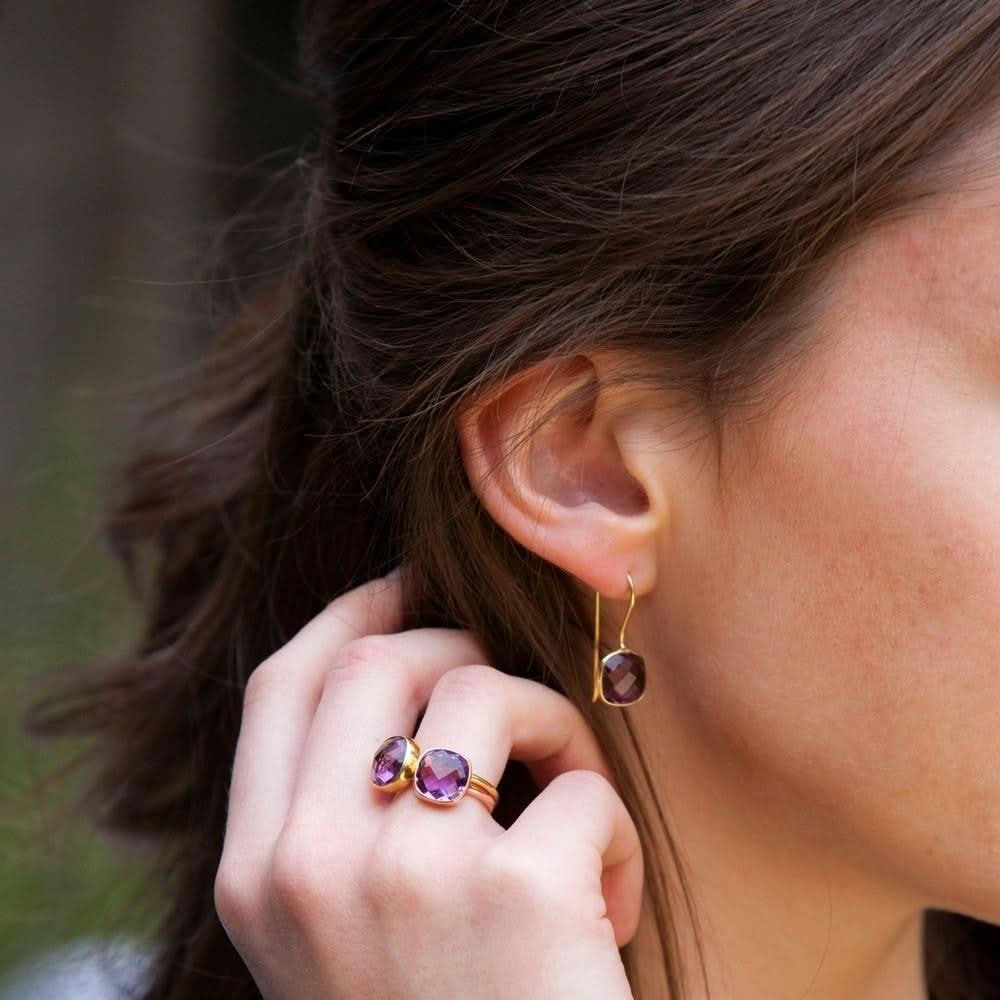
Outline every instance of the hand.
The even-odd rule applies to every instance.
[[[402,615],[398,573],[359,586],[333,602],[254,672],[247,686],[232,779],[224,848],[214,887],[219,917],[264,996],[270,1000],[397,1000],[597,998],[611,1000],[633,997],[617,949],[632,937],[638,924],[644,871],[639,839],[593,733],[572,702],[547,686],[486,667],[483,650],[466,630],[430,628],[400,632]],[[541,791],[506,831],[481,801],[469,793],[453,807],[424,802],[410,787],[391,795],[370,785],[370,760],[388,735],[409,735],[424,704],[427,709],[414,739],[421,748],[444,745],[464,754],[477,774],[496,785],[510,756],[525,762]]]

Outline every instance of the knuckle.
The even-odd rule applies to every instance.
[[[477,870],[476,886],[482,905],[490,909],[513,910],[525,918],[552,909],[560,904],[562,898],[567,895],[566,888],[560,885],[560,880],[552,875],[552,868],[521,852],[517,852],[496,844],[483,854]]]
[[[587,769],[579,768],[562,772],[553,779],[550,785],[558,785],[560,791],[567,791],[574,795],[591,800],[608,800],[613,797],[617,798],[618,794],[611,782],[599,772]]]
[[[246,865],[229,859],[224,856],[215,875],[213,887],[213,900],[216,911],[227,932],[235,936],[243,936],[254,924],[258,907],[256,890],[246,872]]]
[[[410,907],[419,900],[421,892],[419,882],[406,855],[400,851],[379,851],[370,857],[360,876],[362,894],[372,909],[380,912]]]
[[[339,682],[357,680],[371,675],[373,671],[387,669],[399,656],[399,652],[390,637],[379,635],[366,635],[345,643],[337,652],[334,658],[332,668],[328,675],[328,681]]]
[[[266,698],[277,682],[277,676],[281,670],[281,663],[277,656],[272,655],[252,671],[245,685],[243,695],[243,705],[244,711]]]
[[[271,860],[269,884],[270,894],[279,908],[301,924],[313,921],[322,910],[324,898],[324,879],[329,877],[326,865],[319,856],[314,840],[299,829],[286,827],[277,840]]]
[[[359,877],[362,896],[370,911],[377,915],[383,923],[431,913],[437,908],[441,884],[445,882],[454,887],[455,879],[441,877],[441,872],[414,859],[425,857],[420,851],[380,850],[370,856]]]
[[[464,703],[485,701],[498,702],[507,694],[503,674],[491,666],[473,664],[457,666],[443,674],[435,686],[434,695],[445,700]]]

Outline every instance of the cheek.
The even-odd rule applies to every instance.
[[[902,378],[890,357],[880,377],[876,350],[865,356],[866,370],[830,368],[826,387],[776,423],[754,472],[732,494],[739,498],[712,529],[721,540],[705,599],[714,614],[701,618],[686,654],[696,664],[687,693],[728,759],[743,763],[741,781],[778,788],[779,806],[799,815],[805,806],[842,843],[863,833],[868,853],[885,851],[885,865],[900,864],[908,879],[932,856],[949,856],[950,875],[1000,834],[1000,806],[995,783],[997,707],[1000,703],[1000,400],[952,396],[932,366]],[[968,874],[982,881],[982,869]]]
[[[948,706],[967,703],[969,694],[998,695],[995,656],[1000,650],[994,628],[1000,603],[1000,507],[996,505],[997,462],[978,462],[968,442],[982,435],[983,419],[1000,420],[996,405],[943,405],[934,380],[910,380],[903,398],[882,382],[877,393],[841,391],[825,408],[820,400],[812,423],[801,430],[785,459],[795,475],[771,482],[777,503],[767,505],[768,482],[760,482],[759,506],[773,516],[772,531],[782,534],[790,569],[787,593],[798,592],[799,648],[806,662],[824,668],[823,693],[831,697],[831,709],[858,723],[879,721],[881,728],[858,728],[857,738],[883,747],[887,761],[896,759],[889,751],[903,749],[902,763],[926,746],[940,753],[940,727],[957,721]],[[921,723],[902,744],[891,741],[899,721]],[[992,434],[992,448],[1000,447],[1000,436]]]

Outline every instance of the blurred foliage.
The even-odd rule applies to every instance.
[[[47,673],[120,651],[136,625],[124,581],[104,547],[99,527],[105,481],[117,456],[125,382],[142,369],[142,341],[108,329],[105,318],[94,313],[51,364],[43,392],[37,393],[0,509],[5,552],[0,564],[0,631],[4,664],[0,676],[0,838],[0,974],[25,956],[86,933],[142,932],[151,910],[140,884],[138,859],[101,837],[73,813],[81,781],[53,780],[79,746],[28,742],[21,733],[20,714],[38,693]]]
[[[259,247],[274,243],[269,212],[278,210],[285,192],[272,189],[284,166],[294,163],[316,124],[295,78],[295,0],[261,0],[252,6],[225,0],[194,0],[149,7],[108,0],[82,5],[43,5],[14,0],[0,18],[0,110],[10,118],[8,153],[0,164],[0,207],[5,220],[0,246],[0,404],[0,556],[0,982],[13,965],[80,937],[141,936],[151,930],[159,900],[143,881],[144,865],[135,845],[107,839],[91,828],[77,802],[86,772],[62,781],[60,771],[83,747],[26,741],[20,718],[50,675],[119,653],[129,645],[139,624],[123,578],[103,541],[102,518],[107,487],[129,446],[131,426],[152,390],[191,362],[223,301],[236,291],[231,276],[206,286],[206,272],[256,272]]]

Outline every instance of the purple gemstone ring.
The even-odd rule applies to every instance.
[[[468,793],[478,797],[491,812],[498,801],[499,793],[495,786],[472,771],[468,759],[456,751],[442,747],[431,747],[422,752],[410,737],[394,736],[385,740],[376,751],[372,762],[371,781],[374,786],[385,791],[395,791],[407,785],[413,778],[413,789],[419,798],[437,805],[454,805]]]
[[[408,785],[415,773],[417,760],[420,755],[419,747],[411,738],[403,736],[393,736],[383,741],[373,756],[370,778],[373,785],[383,791],[394,792]]]

